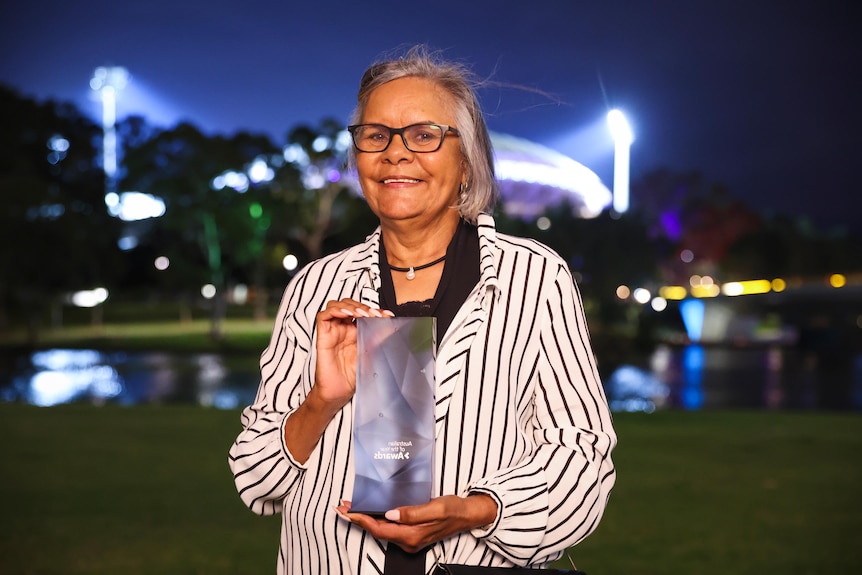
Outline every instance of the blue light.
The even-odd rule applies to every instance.
[[[606,384],[606,391],[608,395],[609,405],[612,411],[641,412],[653,413],[658,407],[664,406],[670,393],[669,387],[655,376],[649,372],[631,365],[623,365],[612,373]]]
[[[139,243],[139,239],[134,236],[124,236],[118,240],[117,244],[120,250],[124,251],[128,251],[133,249],[137,247]]]
[[[684,407],[691,410],[696,410],[702,407],[704,400],[704,395],[702,387],[703,372],[705,364],[705,353],[703,349],[700,345],[689,345],[684,350],[682,359],[684,375],[684,383],[681,393],[681,400]]]
[[[50,406],[74,401],[86,398],[97,403],[117,397],[123,390],[123,382],[114,368],[106,364],[103,355],[93,350],[71,350],[58,349],[33,353],[31,360],[33,365],[37,370],[28,383],[26,395],[29,403],[41,406]]]
[[[695,342],[700,341],[703,329],[705,310],[705,305],[702,300],[694,299],[687,299],[680,302],[680,312],[690,341]]]

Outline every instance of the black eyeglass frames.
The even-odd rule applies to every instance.
[[[362,152],[382,152],[388,148],[395,134],[400,135],[406,148],[413,152],[423,153],[434,152],[440,149],[446,134],[450,132],[456,136],[460,135],[457,129],[447,125],[428,123],[420,123],[398,128],[393,128],[380,124],[361,124],[348,126],[348,130],[352,136],[353,142],[356,149]]]

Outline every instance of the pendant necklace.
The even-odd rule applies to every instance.
[[[447,258],[445,254],[437,259],[431,262],[418,266],[411,266],[408,268],[397,267],[390,264],[390,270],[401,272],[406,272],[406,279],[411,280],[415,279],[415,271],[425,269],[436,265],[442,262]]]

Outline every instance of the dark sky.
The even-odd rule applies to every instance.
[[[471,66],[478,76],[499,83],[481,91],[491,130],[534,140],[569,155],[594,169],[609,186],[612,155],[602,121],[609,107],[619,107],[629,115],[636,137],[632,150],[632,178],[663,166],[679,172],[700,170],[709,182],[722,183],[757,209],[811,216],[816,223],[859,225],[862,213],[858,180],[862,95],[860,19],[851,16],[852,1],[726,1],[439,0],[421,3],[385,0],[296,2],[285,0],[151,0],[140,2],[47,0],[40,2],[4,2],[0,12],[0,80],[28,96],[74,101],[95,115],[98,110],[87,85],[97,65],[124,65],[133,77],[119,108],[120,114],[137,113],[168,125],[184,117],[208,132],[231,133],[241,129],[269,133],[279,142],[290,128],[330,117],[347,122],[361,72],[382,53],[402,45],[424,42]]]

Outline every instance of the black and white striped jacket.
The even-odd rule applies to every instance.
[[[596,529],[616,478],[611,456],[616,437],[591,348],[580,294],[563,259],[537,241],[496,233],[492,217],[483,214],[478,220],[482,278],[456,316],[438,348],[436,402],[435,495],[483,492],[495,497],[500,511],[494,524],[438,542],[428,555],[427,569],[430,573],[435,561],[500,566],[540,564],[553,560]],[[386,543],[376,540],[357,526],[338,518],[332,507],[352,495],[352,403],[346,405],[328,426],[317,447],[303,466],[294,460],[284,445],[283,427],[286,417],[302,403],[314,380],[315,358],[314,331],[316,313],[329,301],[349,297],[377,307],[380,284],[378,262],[379,228],[363,243],[309,264],[287,285],[270,343],[261,356],[261,384],[254,404],[242,410],[242,430],[230,450],[229,461],[241,499],[258,515],[283,514],[278,574],[382,573]]]

